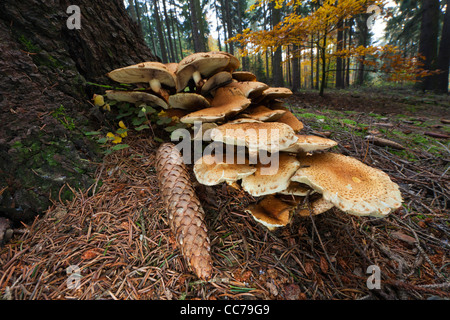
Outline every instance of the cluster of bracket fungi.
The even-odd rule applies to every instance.
[[[208,153],[196,160],[193,167],[195,176],[199,183],[210,186],[226,183],[236,188],[240,188],[257,199],[245,210],[270,230],[288,225],[294,213],[306,216],[320,214],[334,207],[344,212],[359,216],[384,217],[401,206],[402,198],[398,187],[384,171],[369,166],[354,158],[330,151],[338,143],[328,138],[302,133],[303,125],[293,113],[283,105],[283,99],[293,94],[290,89],[271,87],[257,80],[255,75],[246,71],[237,71],[240,65],[238,58],[226,52],[203,52],[191,54],[178,63],[145,62],[111,71],[108,76],[117,82],[137,84],[142,90],[109,90],[105,93],[108,99],[158,107],[181,122],[201,128],[193,139],[224,145],[237,152],[231,157],[224,153]],[[182,156],[173,143],[165,143],[158,149],[156,166],[163,201],[167,209],[172,230],[189,265],[200,278],[207,279],[211,277],[212,270],[209,241],[204,221],[204,213],[191,185],[187,168],[181,160]],[[277,163],[261,161],[262,155]]]

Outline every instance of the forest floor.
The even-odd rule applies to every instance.
[[[328,90],[324,99],[315,92],[303,91],[286,100],[286,104],[305,124],[304,132],[326,135],[340,144],[332,151],[352,156],[389,174],[400,187],[405,202],[400,209],[383,219],[351,216],[334,209],[315,217],[294,216],[290,224],[273,232],[269,231],[244,212],[244,208],[256,199],[243,192],[223,185],[212,187],[196,185],[197,192],[204,207],[212,246],[211,252],[214,263],[214,276],[211,282],[199,281],[188,269],[168,227],[167,218],[158,191],[154,160],[158,144],[152,137],[130,134],[126,142],[131,147],[109,154],[98,166],[95,185],[86,191],[73,190],[75,196],[71,202],[57,202],[41,217],[18,231],[12,240],[0,250],[0,298],[11,299],[307,299],[319,300],[340,299],[450,299],[450,226],[449,205],[450,119],[450,97],[415,93],[405,90],[362,89],[347,91]],[[376,266],[380,272],[381,289],[370,289],[368,266]],[[404,149],[374,144],[365,139],[368,134],[399,143]],[[79,286],[72,286],[74,278],[68,269],[78,267],[81,276]]]

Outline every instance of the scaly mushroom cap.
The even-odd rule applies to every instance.
[[[194,123],[195,121],[206,122],[215,122],[224,120],[227,116],[231,116],[236,114],[248,107],[250,105],[251,101],[245,97],[238,88],[221,87],[216,90],[214,98],[211,103],[211,107],[193,112],[180,119],[182,123]]]
[[[244,211],[251,214],[256,221],[266,226],[269,230],[273,230],[276,228],[285,226],[289,223],[291,211],[295,208],[272,195],[268,195],[256,204],[252,204],[247,207]]]
[[[232,78],[231,73],[226,71],[223,71],[216,74],[215,74],[207,80],[201,89],[201,94],[203,95],[207,95],[213,91],[218,88],[226,85],[232,82]]]
[[[174,88],[176,87],[176,78],[174,73],[169,70],[165,64],[157,62],[143,62],[138,64],[137,64],[113,70],[107,74],[112,80],[122,83],[149,83],[153,91],[159,92],[160,84],[163,84],[169,87]],[[159,83],[159,90],[158,88],[158,82]]]
[[[248,71],[236,71],[232,73],[233,80],[234,79],[241,82],[248,81],[256,81],[257,79],[257,77],[252,73]]]
[[[196,85],[199,83],[202,78],[207,78],[216,73],[225,70],[230,63],[230,57],[224,53],[201,52],[189,55],[179,62],[176,74],[177,86],[177,91],[179,92],[185,89],[190,79],[193,78]]]
[[[249,113],[243,114],[242,115],[243,117],[247,117],[251,119],[262,121],[275,121],[282,117],[285,113],[287,111],[281,110],[272,110],[262,105],[261,105],[249,110],[248,108],[245,112],[250,111]]]
[[[168,110],[168,106],[166,102],[162,99],[154,95],[145,92],[137,91],[130,91],[110,90],[106,90],[106,97],[111,100],[122,101],[131,103],[135,104],[140,103],[144,103],[150,106],[158,106]]]
[[[206,98],[201,95],[194,93],[187,93],[181,92],[183,93],[179,93],[172,95],[170,95],[168,100],[170,107],[180,109],[193,110],[197,110],[210,107],[210,104]]]
[[[302,156],[300,160],[302,167],[297,170],[292,180],[308,185],[322,194],[324,199],[332,203],[341,210],[348,213],[360,216],[369,216],[383,217],[401,206],[402,200],[398,185],[391,181],[390,177],[382,171],[366,165],[354,158],[334,153],[323,153],[310,156]]]
[[[248,160],[243,163],[238,163],[236,156],[233,163],[226,163],[223,158],[219,158],[218,156],[210,155],[206,155],[195,162],[193,171],[198,181],[202,184],[210,186],[218,184],[222,182],[226,182],[230,184],[239,180],[249,175],[253,174],[257,169],[253,166],[248,164]]]
[[[280,151],[287,152],[297,153],[302,152],[308,152],[328,149],[333,147],[337,145],[337,142],[330,139],[324,138],[318,136],[310,135],[303,135],[297,134],[298,140],[286,149]]]
[[[265,90],[262,93],[255,102],[260,103],[262,103],[262,101],[267,102],[271,100],[277,99],[281,99],[286,98],[292,95],[293,93],[290,89],[282,87],[270,87]]]
[[[330,202],[326,200],[322,197],[318,198],[318,199],[314,200],[310,203],[311,213],[312,215],[316,215],[321,214],[329,210],[335,206]],[[308,217],[310,214],[310,209],[306,208],[304,209],[299,210],[299,215],[304,217]]]
[[[247,81],[243,82],[233,82],[227,85],[229,87],[235,87],[241,90],[245,96],[251,99],[254,99],[260,96],[263,92],[265,90],[270,87],[266,84],[261,82],[253,81]]]
[[[291,112],[285,108],[275,109],[276,110],[284,110],[286,111],[280,118],[276,120],[276,122],[283,123],[288,125],[296,132],[297,132],[301,131],[304,127],[303,123]]]
[[[300,166],[300,162],[293,156],[283,153],[279,153],[278,163],[270,162],[272,163],[264,164],[260,163],[256,164],[256,169],[255,173],[242,179],[242,188],[250,194],[254,196],[259,196],[277,193],[282,191],[288,188],[290,184],[290,179]]]
[[[249,150],[249,152],[256,152],[259,150],[265,150],[272,153],[277,152],[282,149],[286,148],[294,143],[298,139],[291,127],[285,124],[276,122],[261,122],[253,120],[252,122],[227,123],[212,130],[211,137],[215,141],[222,142],[226,144],[231,144],[239,146],[246,146]]]

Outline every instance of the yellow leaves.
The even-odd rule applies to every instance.
[[[127,137],[127,133],[128,129],[124,123],[123,121],[119,121],[119,125],[120,129],[117,130],[116,133],[109,132],[107,133],[107,137],[112,143],[117,144],[121,143],[122,142],[122,138]]]
[[[112,142],[112,143],[117,144],[122,142],[122,139],[120,135],[117,135],[111,132],[109,132],[108,131],[107,136]]]
[[[92,99],[95,106],[100,107],[104,105],[105,105],[104,97],[101,95],[94,94]]]

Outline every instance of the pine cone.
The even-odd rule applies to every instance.
[[[181,154],[174,144],[170,143],[164,143],[159,147],[156,157],[156,168],[161,196],[168,214],[170,228],[174,234],[180,249],[189,266],[200,279],[206,280],[210,278],[212,273],[212,260],[210,254],[210,241],[207,234],[207,230],[204,220],[204,211],[191,183],[187,169],[183,162]]]

